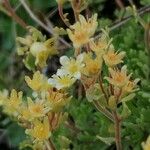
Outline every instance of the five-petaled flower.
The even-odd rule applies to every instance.
[[[18,110],[20,106],[22,101],[22,97],[23,93],[21,92],[16,93],[18,92],[14,89],[13,89],[10,94],[10,97],[7,99],[6,100],[4,103],[4,112],[10,115],[14,116],[18,115]]]
[[[104,54],[109,45],[109,43],[107,35],[104,33],[103,32],[101,36],[98,40],[94,41],[94,37],[93,40],[92,38],[89,44],[90,47],[92,51],[96,53],[96,55],[100,57],[101,56]]]
[[[46,114],[50,109],[50,107],[45,106],[45,104],[44,100],[40,100],[38,99],[34,101],[30,98],[28,96],[27,102],[28,100],[28,110],[34,119],[35,118],[44,117]]]
[[[110,48],[106,54],[104,54],[103,58],[105,62],[108,67],[113,67],[118,64],[123,62],[123,60],[122,60],[125,55],[125,52],[121,52],[119,53],[114,51],[114,49]]]
[[[121,69],[121,72],[120,70],[116,70],[111,68],[109,68],[110,76],[112,77],[105,77],[105,78],[109,83],[113,85],[121,88],[127,84],[128,83],[131,76],[131,74],[127,76],[127,66],[124,65]]]
[[[85,67],[82,69],[82,73],[85,75],[90,76],[91,75],[95,75],[101,71],[102,63],[102,58],[101,57],[99,58],[100,57],[93,58],[93,57],[92,53],[85,53],[84,56],[84,61],[83,62],[85,63]]]
[[[83,61],[83,54],[81,54],[77,56],[76,60],[73,58],[69,58],[66,56],[64,56],[60,57],[60,62],[62,66],[61,69],[58,69],[57,74],[57,75],[61,76],[62,75],[67,75],[67,74],[75,78],[76,79],[80,79],[81,75],[81,70],[84,66]]]
[[[59,90],[63,88],[67,88],[71,86],[76,80],[76,79],[69,75],[63,75],[59,76],[57,75],[53,75],[51,79],[50,77],[48,80],[48,83],[52,86],[58,89]]]
[[[95,32],[98,25],[97,18],[97,14],[94,14],[92,17],[87,20],[83,17],[85,16],[79,15],[79,21],[74,24],[75,25],[70,26],[71,30],[69,29],[67,29],[68,35],[69,37],[73,43],[73,45],[75,48],[79,48],[90,41],[90,37],[93,36],[93,35]]]
[[[122,88],[122,93],[130,93],[134,92],[138,90],[139,89],[135,87],[137,87],[137,83],[141,80],[138,78],[133,81],[128,81],[126,85]]]
[[[35,72],[32,79],[29,78],[31,77],[25,76],[25,80],[29,87],[35,91],[39,91],[46,90],[48,89],[50,85],[48,85],[47,80],[47,78],[42,74],[38,71],[36,72]]]
[[[66,95],[67,94],[60,91],[55,91],[52,89],[51,89],[47,92],[46,96],[47,102],[46,104],[50,107],[52,112],[57,112],[64,106],[68,103],[69,99],[70,98]]]
[[[33,123],[33,128],[29,129],[26,129],[26,134],[27,134],[33,137],[34,139],[35,137],[35,140],[39,141],[43,141],[48,139],[50,136],[50,129],[48,117],[45,117],[43,120],[43,122],[38,120],[35,120]]]

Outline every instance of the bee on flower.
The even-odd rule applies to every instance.
[[[125,54],[125,52],[121,52],[119,53],[114,51],[114,49],[110,48],[103,56],[103,58],[105,62],[108,67],[113,67],[120,63],[124,62],[123,61],[122,59],[124,58]]]
[[[30,50],[31,54],[35,57],[35,65],[40,65],[38,66],[42,67],[46,66],[46,62],[49,56],[53,55],[58,54],[58,50],[57,52],[55,42],[56,39],[54,38],[52,38],[44,42],[35,42],[31,45]]]
[[[79,21],[77,21],[74,25],[70,26],[70,29],[67,29],[68,35],[70,39],[73,43],[73,45],[75,48],[79,48],[90,41],[91,35],[92,37],[95,32],[98,25],[97,18],[97,14],[94,14],[92,17],[87,20],[83,17],[85,16],[79,15]]]
[[[121,88],[127,84],[128,83],[131,76],[131,74],[129,75],[127,75],[127,66],[124,65],[121,69],[122,70],[117,70],[110,68],[109,67],[110,76],[112,77],[105,77],[106,80],[111,84],[120,88]]]
[[[25,38],[19,37],[17,37],[17,47],[18,55],[25,56],[25,57],[23,61],[26,67],[30,70],[36,69],[35,68],[35,66],[38,66],[42,68],[46,66],[47,65],[46,63],[47,59],[53,55],[58,54],[57,47],[56,37],[53,37],[47,40],[46,41],[46,37],[42,35],[42,33],[35,28],[30,26],[29,28],[28,26],[29,32],[29,36],[28,34]]]

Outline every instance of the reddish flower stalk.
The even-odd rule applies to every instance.
[[[122,150],[121,137],[121,120],[118,115],[116,111],[114,111],[113,114],[115,122],[115,138],[116,146],[117,150]]]
[[[9,13],[9,14],[18,24],[24,28],[28,27],[27,26],[27,24],[16,14],[14,10],[11,6],[8,0],[3,0],[3,4],[5,8],[6,8]]]

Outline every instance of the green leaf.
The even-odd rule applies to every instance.
[[[121,98],[121,102],[126,102],[132,100],[135,96],[137,94],[134,93],[132,93],[130,94],[122,99]]]
[[[110,96],[108,103],[110,109],[114,110],[116,107],[116,100],[115,96]]]
[[[69,149],[69,146],[71,142],[67,137],[63,136],[59,136],[58,139],[62,149]]]
[[[100,140],[106,144],[110,146],[115,140],[115,138],[113,137],[102,137],[97,135],[96,137]]]
[[[23,61],[26,67],[30,70],[35,70],[35,58],[30,52],[25,59]]]
[[[122,103],[123,109],[121,115],[122,118],[124,119],[129,118],[127,117],[131,115],[131,111],[130,110],[126,104],[125,102]]]
[[[17,125],[18,124],[12,123],[9,127],[8,125],[7,132],[8,130],[8,135],[10,139],[12,146],[18,146],[20,142],[24,140],[25,138],[25,136],[24,129]]]
[[[87,89],[86,92],[86,97],[89,102],[91,102],[95,100],[99,100],[99,101],[102,106],[106,106],[107,105],[104,95],[101,90],[99,86],[99,84],[94,84],[96,85],[90,86],[91,87]]]

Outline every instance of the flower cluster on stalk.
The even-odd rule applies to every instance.
[[[25,38],[19,37],[17,38],[18,50],[18,54],[24,57],[23,61],[28,69],[34,71],[33,77],[25,76],[25,80],[32,93],[30,96],[25,96],[22,91],[18,92],[13,89],[10,94],[6,90],[0,92],[0,105],[3,106],[3,111],[14,119],[18,121],[19,125],[25,128],[25,132],[30,138],[33,144],[32,149],[40,148],[44,150],[46,149],[46,143],[51,136],[53,132],[66,117],[66,113],[62,110],[69,102],[71,98],[68,93],[68,89],[78,80],[83,86],[88,101],[93,103],[98,108],[103,108],[105,115],[112,120],[114,120],[113,114],[117,109],[118,103],[123,103],[123,106],[126,106],[126,102],[134,98],[134,92],[138,89],[137,86],[139,79],[132,80],[132,74],[128,74],[127,66],[123,64],[125,55],[125,51],[116,51],[112,43],[112,40],[106,30],[102,30],[101,35],[97,40],[93,37],[98,26],[97,13],[88,18],[86,18],[79,13],[77,21],[66,29],[66,32],[72,43],[75,56],[69,57],[65,55],[60,57],[60,62],[61,66],[54,75],[48,78],[40,71],[47,65],[46,63],[49,57],[58,54],[57,45],[57,39],[53,37],[47,40],[45,36],[39,31],[33,27],[29,27],[29,33]],[[127,115],[117,115],[122,119]],[[39,72],[37,68],[41,68]],[[146,147],[145,144],[142,145]],[[60,0],[58,0],[59,4]]]

